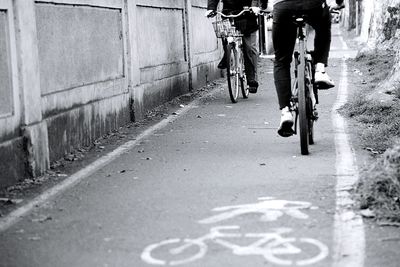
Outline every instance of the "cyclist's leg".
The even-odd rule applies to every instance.
[[[318,63],[324,63],[327,67],[330,48],[331,40],[331,16],[329,12],[329,6],[321,7],[315,8],[308,11],[308,23],[313,27],[315,31],[314,48],[314,58]]]
[[[243,53],[244,57],[245,71],[249,87],[249,91],[256,94],[258,86],[258,71],[257,69],[259,52],[258,45],[259,45],[258,40],[258,33],[259,32],[255,31],[249,34],[248,34],[243,37]]]
[[[284,137],[292,136],[293,132],[292,127],[294,123],[292,114],[289,109],[290,108],[291,90],[291,82],[290,65],[292,60],[292,56],[295,44],[296,34],[296,26],[293,22],[293,17],[294,11],[284,2],[274,6],[272,36],[275,53],[274,70],[274,80],[279,102],[279,106],[282,112],[280,124],[278,130],[278,134]]]
[[[226,50],[227,43],[226,39],[223,38],[222,40],[224,52],[223,56],[221,60],[218,64],[218,68],[221,69],[226,69],[227,67]]]
[[[292,60],[292,56],[295,44],[296,34],[296,26],[293,22],[292,16],[294,12],[288,9],[282,4],[286,3],[281,3],[274,6],[272,36],[273,44],[275,53],[274,70],[274,80],[279,102],[280,109],[290,106],[291,92],[291,80],[290,65]]]
[[[310,10],[308,16],[309,20],[308,23],[315,29],[314,50],[314,61],[316,64],[316,74],[315,81],[320,85],[321,89],[326,89],[334,86],[333,82],[325,71],[325,67],[328,65],[328,61],[331,41],[331,16],[329,11],[329,7],[325,5],[325,7],[320,7]]]

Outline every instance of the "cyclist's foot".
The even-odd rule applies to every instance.
[[[226,69],[227,67],[227,62],[225,54],[224,55],[222,59],[219,63],[217,67],[220,69]]]
[[[292,128],[294,123],[293,118],[293,116],[289,108],[290,107],[286,107],[281,110],[281,118],[280,125],[278,129],[278,134],[283,137],[289,137],[293,135],[294,133],[293,129]]]
[[[323,63],[317,63],[315,67],[315,76],[314,83],[317,87],[319,89],[328,89],[334,87],[335,85],[333,81],[326,72],[325,69],[325,64]]]
[[[249,81],[248,84],[249,88],[249,92],[254,94],[257,93],[258,87],[259,86],[258,82],[253,80],[254,81]]]
[[[315,74],[315,82],[313,82],[317,85],[318,89],[322,89],[322,90],[331,88],[335,86],[335,85],[333,81],[326,72],[322,72],[316,71]]]

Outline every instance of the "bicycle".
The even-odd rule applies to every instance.
[[[217,37],[222,39],[223,48],[226,56],[227,70],[226,68],[229,95],[232,103],[237,103],[239,94],[239,86],[240,86],[243,99],[249,98],[249,89],[246,85],[246,77],[244,63],[242,34],[241,30],[246,27],[246,20],[235,20],[233,19],[240,17],[246,12],[251,12],[250,7],[245,7],[242,11],[235,15],[227,15],[217,11],[216,12],[221,18],[217,17],[215,22],[212,22],[215,33]]]
[[[148,246],[144,249],[141,255],[141,259],[149,264],[158,265],[168,265],[172,266],[185,264],[199,260],[204,257],[208,249],[206,241],[210,241],[229,249],[236,255],[242,256],[259,255],[269,262],[281,265],[290,265],[294,264],[300,266],[313,264],[322,260],[328,256],[329,252],[327,246],[317,240],[310,238],[303,238],[283,237],[282,235],[293,231],[288,228],[277,228],[274,232],[268,233],[246,233],[246,234],[222,231],[227,230],[239,230],[240,226],[218,226],[210,229],[210,232],[198,238],[192,239],[187,238],[183,239],[178,238],[165,240]],[[251,240],[256,240],[247,245],[239,245],[224,239],[226,238],[232,239],[245,238]],[[303,252],[299,245],[307,249],[307,259],[295,260],[293,255],[299,255]]]
[[[294,53],[294,75],[295,73],[294,85],[292,89],[291,106],[291,110],[295,112],[296,116],[295,117],[294,134],[297,134],[297,122],[299,126],[301,155],[309,155],[309,145],[314,145],[314,122],[318,120],[318,114],[316,106],[319,103],[318,94],[319,85],[314,83],[315,79],[315,67],[313,57],[313,51],[307,50],[307,27],[308,25],[304,16],[296,16],[294,18],[297,29],[297,49]],[[331,13],[340,13],[336,10],[330,10]]]

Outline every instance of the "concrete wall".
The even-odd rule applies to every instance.
[[[388,0],[384,1],[372,0],[363,0],[362,3],[363,14],[360,41],[365,44],[362,52],[370,52],[375,53],[375,49],[396,51],[396,55],[393,67],[388,65],[391,69],[389,76],[384,81],[379,84],[375,91],[378,92],[388,92],[392,91],[394,95],[399,90],[400,80],[400,4],[400,0]]]
[[[221,48],[213,32],[211,24],[204,16],[207,0],[1,0],[0,8],[0,188],[12,184],[26,177],[34,177],[43,173],[49,166],[50,162],[59,159],[74,148],[89,145],[97,138],[133,120],[141,119],[146,111],[184,93],[204,85],[221,75],[216,66],[221,55]]]

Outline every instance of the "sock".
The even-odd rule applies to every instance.
[[[323,63],[317,63],[315,67],[315,71],[318,72],[325,72],[325,64]]]

